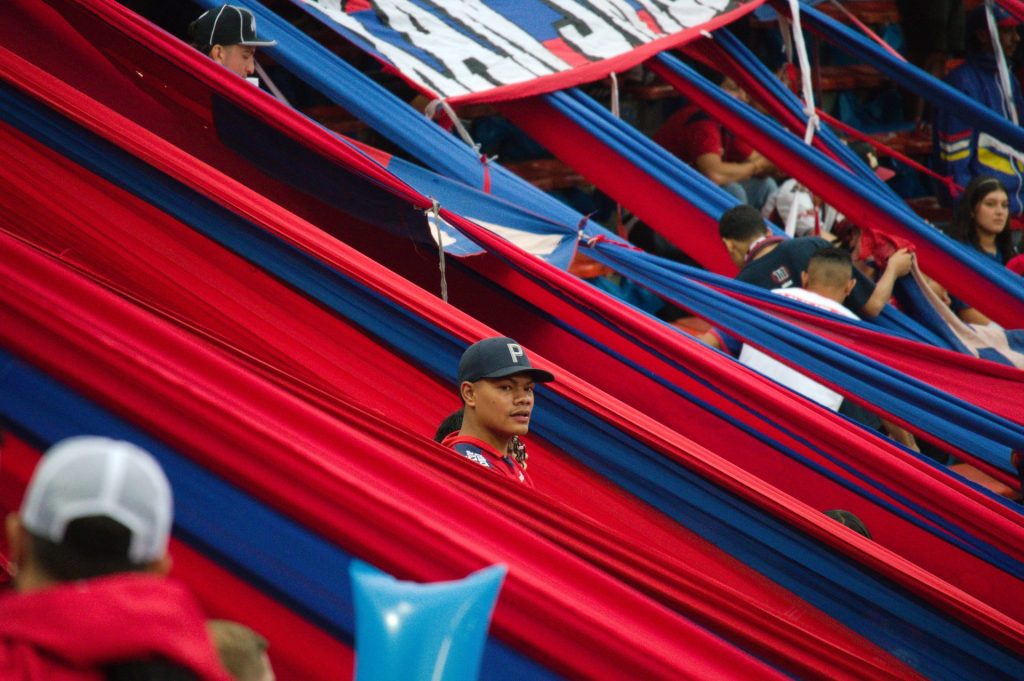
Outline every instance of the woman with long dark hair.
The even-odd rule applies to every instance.
[[[1004,266],[1016,254],[1009,228],[1010,216],[1008,192],[997,178],[986,176],[977,176],[967,186],[954,215],[950,228],[951,236]],[[952,307],[964,321],[974,324],[987,324],[991,321],[981,312],[961,301],[954,299]]]

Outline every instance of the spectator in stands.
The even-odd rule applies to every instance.
[[[938,171],[953,178],[961,186],[966,186],[974,176],[992,175],[1002,182],[1008,194],[1011,215],[1019,216],[1024,208],[1021,185],[1024,178],[1024,163],[1021,154],[987,133],[977,130],[959,117],[957,111],[947,109],[936,112],[934,132]],[[950,86],[1008,119],[1012,118],[1009,104],[1013,104],[1019,121],[1024,114],[1024,102],[1019,83],[1010,77],[1010,97],[1004,97],[997,66],[997,59],[988,30],[984,4],[970,12],[967,21],[967,58],[964,64],[950,72],[946,80]],[[999,7],[993,7],[998,30],[998,42],[1006,55],[1011,55],[1019,44],[1018,23],[1014,17]]]
[[[998,178],[987,176],[977,176],[967,185],[950,225],[950,233],[952,237],[1002,265],[1008,264],[1016,255],[1009,226],[1010,218],[1010,200],[1006,189]],[[961,319],[972,324],[986,325],[990,323],[989,318],[975,308],[954,297],[951,306]]]
[[[526,474],[526,446],[515,447],[516,437],[528,433],[534,402],[534,387],[536,383],[553,381],[553,375],[546,371],[533,368],[523,348],[511,338],[495,337],[482,340],[468,347],[460,360],[458,371],[458,391],[463,404],[463,420],[461,429],[445,438],[443,444],[452,448],[465,457],[501,475],[532,485]]]
[[[858,285],[850,254],[844,250],[825,245],[813,253],[808,260],[805,271],[800,274],[801,287],[773,288],[773,293],[852,319],[857,319],[856,315],[844,306],[843,301],[848,299],[852,290]],[[882,430],[893,439],[916,451],[918,447],[915,439],[911,433],[891,422],[880,418],[857,404],[845,399],[842,395],[794,370],[748,345],[744,345],[739,357],[740,361],[826,407],[833,409],[874,430]]]
[[[256,32],[255,16],[248,9],[226,4],[205,12],[189,25],[188,34],[192,46],[240,77],[249,78],[255,72],[255,53],[257,47],[268,47],[276,45],[276,41],[259,37]]]
[[[695,105],[684,107],[669,117],[652,138],[671,153],[692,166],[714,183],[729,192],[741,202],[761,210],[779,187],[772,176],[775,166],[762,155],[733,134]],[[721,81],[721,88],[741,101],[748,102],[747,94],[729,77]]]
[[[849,253],[836,247],[826,246],[814,252],[809,259],[805,270],[800,274],[801,286],[773,289],[775,293],[851,318],[856,316],[842,304],[858,283],[854,277],[852,260]]]
[[[794,218],[794,233],[790,236],[804,236],[813,235],[832,240],[835,226],[845,219],[835,208],[825,203],[820,196],[813,194],[794,178],[787,178],[779,187],[778,191],[765,207],[769,216],[781,226],[788,228],[792,210],[796,210],[797,214]],[[887,167],[880,165],[874,148],[866,142],[854,142],[849,146],[884,183],[895,176],[895,172]]]
[[[7,517],[6,526],[15,572],[15,591],[0,598],[0,678],[9,679],[207,680],[228,681],[209,640],[201,611],[183,587],[165,577],[171,563],[167,554],[172,518],[171,490],[162,469],[148,453],[129,443],[100,437],[76,437],[58,443],[46,453],[30,481],[21,509]]]
[[[862,230],[852,221],[844,218],[835,224],[833,228],[833,233],[836,238],[836,243],[850,253],[855,268],[868,278],[874,281],[878,273],[872,253],[866,252],[861,248]]]
[[[725,212],[718,223],[720,236],[733,261],[740,270],[738,279],[767,289],[787,288],[798,285],[812,255],[822,248],[830,246],[828,241],[815,237],[801,237],[793,239],[772,236],[759,212],[749,206],[739,205]],[[905,249],[900,249],[891,256],[884,271],[877,282],[873,283],[859,272],[855,274],[858,282],[844,304],[862,316],[873,318],[879,314],[891,297],[896,279],[910,272],[913,256]]]
[[[225,620],[211,620],[206,624],[221,662],[235,681],[275,681],[275,676],[267,652],[269,646],[267,640],[248,627],[237,622]]]

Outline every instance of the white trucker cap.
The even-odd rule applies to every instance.
[[[63,542],[68,524],[77,519],[96,516],[105,516],[124,526],[132,533],[127,558],[133,563],[141,565],[161,559],[167,551],[173,516],[173,505],[170,484],[156,459],[146,451],[129,442],[96,436],[79,436],[60,441],[48,449],[29,483],[20,513],[23,526],[34,535],[58,544]]]

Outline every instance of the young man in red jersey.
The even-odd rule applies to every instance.
[[[499,474],[533,486],[526,474],[525,449],[517,439],[528,432],[534,403],[534,384],[552,381],[554,376],[546,371],[533,368],[523,348],[511,338],[496,337],[482,340],[470,346],[460,360],[458,373],[459,395],[463,402],[463,417],[461,429],[445,438],[443,444],[452,448],[463,456]]]

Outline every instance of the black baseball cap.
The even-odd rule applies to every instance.
[[[477,342],[467,348],[460,359],[458,371],[458,382],[460,386],[465,381],[472,382],[486,378],[500,378],[527,372],[536,382],[549,382],[554,380],[554,376],[546,371],[532,367],[524,349],[513,339],[506,337],[492,337]]]
[[[255,18],[251,11],[241,7],[225,4],[204,13],[191,23],[188,30],[189,37],[195,45],[202,46],[225,45],[223,46],[237,45],[259,47],[269,47],[277,45],[277,40],[269,40],[259,37],[256,32]]]

